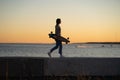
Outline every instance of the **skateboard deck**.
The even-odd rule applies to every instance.
[[[66,43],[66,44],[70,42],[69,39],[70,38],[65,38],[61,36],[57,36],[51,32],[52,33],[48,34],[50,39],[51,38],[52,38],[56,40],[59,40]]]

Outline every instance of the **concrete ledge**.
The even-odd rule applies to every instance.
[[[29,57],[0,57],[0,77],[21,77],[31,77],[48,76],[77,76],[81,75],[86,76],[120,76],[120,58],[51,58]]]
[[[62,58],[57,59],[53,58],[54,59],[47,59],[44,72],[45,72],[45,75],[50,75],[63,76],[67,75],[65,76],[69,75],[74,76],[78,75],[89,76],[113,76],[120,75],[120,58],[64,58],[60,59]]]

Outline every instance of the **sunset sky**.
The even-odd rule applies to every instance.
[[[48,35],[49,32],[54,31],[55,22],[56,18],[61,18],[62,21],[61,26],[62,32],[62,36],[66,37],[70,37],[70,39],[71,43],[80,42],[120,42],[120,0],[0,0],[0,43],[54,43],[54,40],[49,38]]]

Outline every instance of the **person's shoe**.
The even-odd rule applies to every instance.
[[[59,56],[62,58],[65,56],[61,55]]]
[[[51,59],[51,52],[48,52],[48,55]]]

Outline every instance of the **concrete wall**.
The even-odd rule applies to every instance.
[[[84,75],[99,76],[111,76],[120,75],[120,59],[118,58],[53,58],[51,59],[46,59],[45,68],[45,75],[51,75],[62,76],[69,75],[73,76],[80,75]]]
[[[31,77],[48,76],[77,76],[81,75],[86,76],[120,76],[120,58],[50,58],[28,57],[1,57],[0,60],[0,77],[17,77],[21,78],[23,77],[27,77],[31,78]]]

